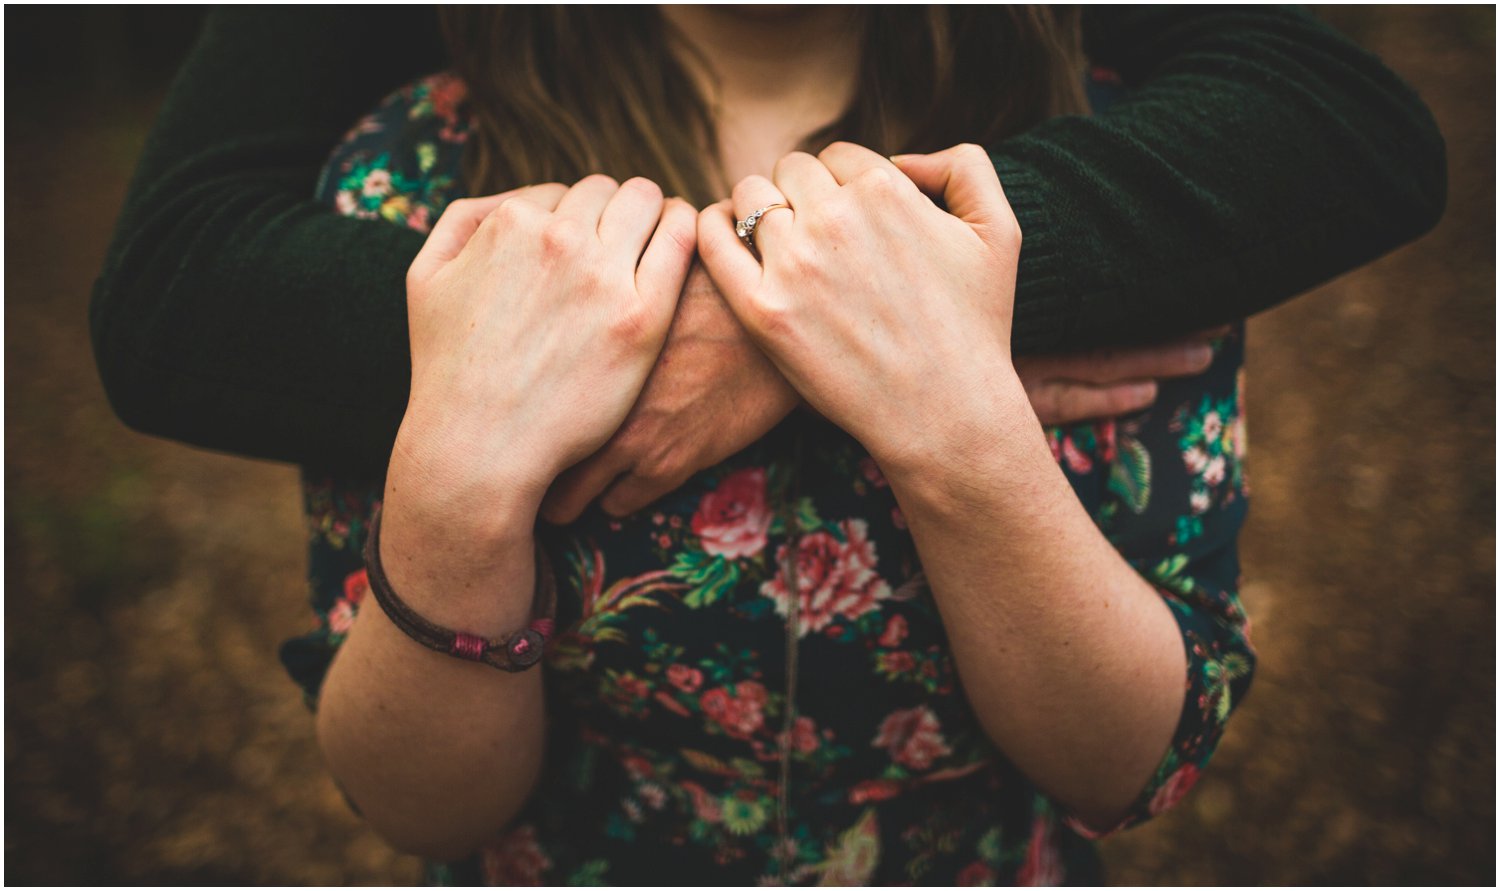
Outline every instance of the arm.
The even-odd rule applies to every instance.
[[[435,18],[427,8],[295,7],[215,8],[170,90],[134,175],[91,305],[92,342],[106,392],[124,422],[142,431],[252,456],[376,470],[384,467],[406,402],[409,373],[404,276],[424,240],[420,234],[377,222],[345,219],[313,201],[314,185],[330,149],[353,122],[395,88],[445,64]]]
[[[754,176],[735,187],[734,211],[781,201],[792,207],[763,218],[756,233],[765,267],[734,241],[730,208],[717,204],[700,215],[699,237],[706,264],[739,317],[810,405],[857,438],[878,462],[896,494],[945,625],[966,696],[991,740],[1029,777],[1094,827],[1113,827],[1137,800],[1174,744],[1189,676],[1188,645],[1170,606],[1099,531],[1059,469],[1013,368],[1008,326],[1021,233],[982,148],[964,145],[927,158],[952,216],[940,211],[885,159],[857,146],[836,143],[818,157],[791,154],[777,167],[775,184]]]
[[[1421,99],[1375,57],[1301,10],[1271,7],[1088,7],[1083,16],[1086,53],[1093,63],[1119,72],[1130,94],[1097,116],[1056,118],[998,146],[991,155],[1026,238],[1018,273],[1013,341],[1018,354],[1141,341],[1246,318],[1383,254],[1433,228],[1446,205],[1446,164],[1443,140]]]
[[[681,200],[664,201],[659,187],[638,178],[622,185],[596,175],[567,190],[550,185],[503,197],[457,202],[445,213],[410,270],[408,284],[413,356],[412,393],[388,467],[379,545],[389,580],[404,601],[428,620],[451,629],[495,639],[526,625],[532,617],[533,529],[543,491],[563,468],[594,450],[619,426],[657,357],[691,260],[694,211]],[[466,853],[499,832],[525,801],[542,761],[545,719],[540,672],[512,675],[431,652],[403,636],[377,606],[360,610],[325,680],[319,697],[318,738],[333,774],[373,827],[399,848],[439,858]],[[503,305],[493,297],[501,274],[513,285]]]
[[[385,463],[406,401],[408,362],[402,281],[421,236],[374,223],[340,219],[310,202],[314,178],[338,133],[386,92],[443,62],[427,12],[297,9],[216,11],[167,100],[130,192],[91,307],[94,348],[107,393],[124,421],[145,432],[259,457],[377,469]],[[1015,342],[1019,351],[1071,349],[1187,330],[1248,315],[1383,252],[1429,227],[1444,202],[1442,142],[1420,102],[1379,61],[1300,13],[1275,10],[1089,10],[1089,50],[1129,79],[1135,95],[1103,116],[1052,121],[999,147],[994,158],[1028,236],[1019,271]],[[394,33],[416,43],[409,53],[370,52]]]

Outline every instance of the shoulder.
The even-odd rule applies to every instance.
[[[390,95],[349,130],[326,163],[317,188],[318,200],[336,208],[341,214],[358,218],[381,219],[426,231],[450,201],[465,196],[461,174],[463,149],[473,127],[466,101],[467,91],[463,81],[448,71],[421,78]]]

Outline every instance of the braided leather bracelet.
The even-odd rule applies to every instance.
[[[441,627],[422,617],[399,598],[386,577],[379,554],[379,533],[381,512],[378,508],[371,520],[364,554],[370,590],[391,621],[405,634],[429,649],[469,661],[480,662],[505,671],[518,672],[534,666],[542,658],[545,646],[554,631],[555,588],[546,557],[538,552],[536,562],[537,581],[533,613],[539,616],[529,626],[506,637],[492,640],[480,636]]]

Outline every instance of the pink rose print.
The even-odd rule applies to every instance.
[[[881,724],[872,745],[886,748],[896,763],[918,770],[927,770],[935,758],[952,754],[942,734],[938,718],[927,706],[918,706],[912,709],[895,711],[886,717]]]
[[[1152,816],[1159,815],[1177,804],[1195,784],[1199,778],[1200,772],[1195,764],[1186,764],[1170,776],[1157,791],[1150,802],[1149,811]]]
[[[729,559],[752,556],[765,547],[773,515],[766,502],[766,476],[764,468],[747,468],[736,472],[723,479],[716,489],[704,495],[691,522],[691,530],[700,537],[704,551],[712,555],[721,555]]]
[[[900,794],[902,785],[892,780],[876,779],[860,781],[850,792],[848,799],[850,804],[856,805],[888,800],[893,798]]]
[[[366,174],[362,186],[362,194],[366,197],[378,197],[386,195],[391,191],[392,183],[390,171],[383,168],[377,168]]]
[[[1217,486],[1224,481],[1225,473],[1225,458],[1220,454],[1209,461],[1203,472],[1203,481],[1210,486]]]
[[[814,721],[810,718],[801,716],[794,720],[791,735],[791,746],[795,751],[805,754],[811,753],[818,748],[820,740],[817,734]]]
[[[838,525],[846,540],[841,542],[829,532],[819,531],[804,535],[798,543],[797,580],[799,591],[800,633],[804,635],[824,630],[838,617],[852,620],[879,607],[878,601],[891,596],[890,587],[875,570],[877,559],[874,544],[868,539],[867,524],[862,520],[845,520]],[[761,594],[775,601],[777,614],[787,616],[790,610],[790,591],[783,571],[762,585]],[[784,546],[778,549],[777,562],[780,567],[787,552]]]
[[[873,458],[866,456],[859,461],[859,466],[862,474],[876,489],[888,487],[888,483]]]
[[[731,690],[723,687],[707,691],[701,698],[700,703],[706,716],[721,726],[728,736],[746,741],[764,725],[764,709],[767,699],[767,692],[764,686],[754,681],[742,681]]]
[[[878,659],[879,666],[889,673],[898,675],[908,673],[916,667],[916,662],[912,653],[904,650],[899,650],[888,653],[881,654]]]
[[[1063,439],[1061,450],[1063,458],[1069,469],[1075,473],[1082,474],[1090,472],[1093,467],[1093,462],[1083,451],[1079,449],[1070,436]]]
[[[1219,413],[1211,410],[1203,417],[1203,435],[1206,440],[1211,442],[1217,438],[1222,431],[1223,423]]]
[[[1064,876],[1059,850],[1051,838],[1051,823],[1046,817],[1038,817],[1034,820],[1030,841],[1025,860],[1016,877],[1016,885],[1021,886],[1056,886],[1061,884]]]
[[[987,864],[983,861],[975,861],[961,870],[956,879],[956,885],[960,887],[987,887],[995,884],[997,877],[996,872]]]
[[[430,81],[429,98],[433,106],[434,113],[447,120],[454,120],[457,116],[458,107],[466,97],[466,85],[462,78],[447,74],[434,76]]]
[[[425,205],[419,205],[407,216],[406,225],[413,230],[424,233],[428,232],[431,227],[430,213],[429,208]]]
[[[700,670],[681,664],[671,664],[666,671],[669,682],[684,692],[692,693],[699,689],[702,683],[703,677]]]
[[[1095,426],[1096,439],[1100,460],[1106,463],[1114,462],[1117,454],[1117,425],[1115,421],[1104,421]]]
[[[552,867],[552,863],[537,843],[535,829],[529,825],[521,825],[484,849],[482,853],[482,864],[486,884],[494,886],[539,886],[543,884],[543,873]]]
[[[1183,453],[1184,466],[1194,475],[1201,473],[1208,463],[1208,454],[1201,446],[1194,445]]]
[[[336,634],[345,634],[351,629],[357,612],[348,600],[340,599],[328,613],[329,629]]]
[[[884,631],[878,640],[880,646],[888,648],[894,648],[900,645],[908,633],[908,623],[904,617],[898,614],[890,617]]]
[[[344,582],[344,599],[353,604],[358,604],[369,589],[368,575],[366,569],[361,569],[348,575]]]

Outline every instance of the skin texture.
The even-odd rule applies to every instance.
[[[965,691],[987,735],[1033,780],[1095,827],[1108,827],[1126,810],[1166,751],[1180,711],[1186,661],[1175,623],[1161,597],[1117,555],[1084,511],[1053,458],[1010,358],[1009,328],[1021,234],[985,151],[974,145],[902,160],[901,167],[866,149],[840,142],[815,157],[793,152],[777,164],[773,181],[751,176],[736,186],[733,201],[716,204],[699,217],[699,253],[738,318],[812,408],[858,438],[881,466],[902,508],[949,635]],[[792,206],[764,216],[756,235],[764,266],[733,235],[733,219],[774,201]],[[941,211],[921,190],[941,196],[952,214]]]
[[[549,186],[456,204],[441,219],[407,277],[413,363],[412,399],[392,454],[384,499],[381,553],[391,584],[414,610],[440,624],[495,638],[525,625],[532,618],[534,524],[543,491],[563,469],[601,446],[623,422],[660,351],[692,258],[694,213],[683,201],[666,201],[653,182],[592,176],[567,189]],[[538,773],[544,744],[541,671],[510,674],[429,651],[408,640],[378,608],[361,611],[324,683],[318,714],[318,740],[334,775],[374,828],[400,849],[435,858],[462,856],[499,832],[522,804]]]

